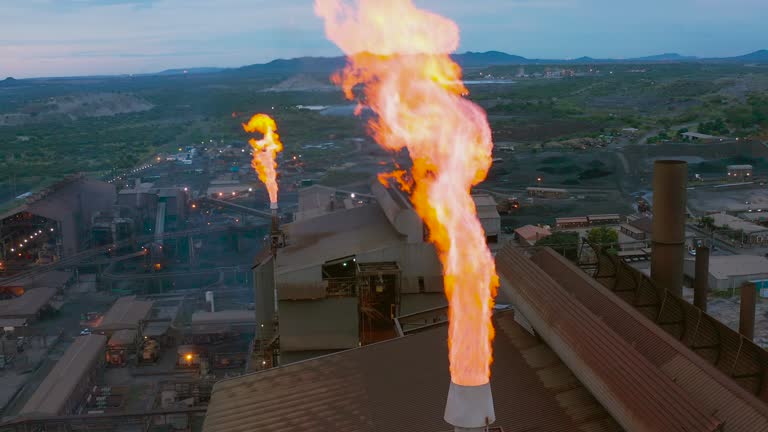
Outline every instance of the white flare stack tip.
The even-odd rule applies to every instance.
[[[495,421],[495,414],[490,383],[478,386],[465,386],[456,384],[451,382],[448,395],[444,417],[445,421],[454,427],[455,432],[476,432],[485,431],[487,427]]]
[[[276,202],[272,203],[270,203],[270,208],[274,214],[278,209],[278,203]]]

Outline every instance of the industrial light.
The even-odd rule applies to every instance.
[[[351,193],[351,198],[354,199],[356,195],[354,194],[356,193]]]
[[[193,354],[187,354],[186,356],[186,360],[191,361],[193,356],[191,355]]]
[[[11,252],[15,252],[15,249],[13,248],[11,248]]]

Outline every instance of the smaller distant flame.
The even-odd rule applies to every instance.
[[[259,132],[265,136],[261,139],[250,138],[249,143],[254,150],[252,165],[258,174],[260,180],[266,185],[269,195],[271,204],[277,203],[278,184],[277,183],[277,165],[276,158],[277,154],[283,150],[283,146],[280,140],[279,136],[276,132],[277,128],[275,121],[269,116],[265,114],[255,114],[243,127],[246,132],[251,133]]]

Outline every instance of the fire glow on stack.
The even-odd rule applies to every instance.
[[[414,207],[426,224],[443,265],[444,285],[449,304],[449,353],[451,382],[445,419],[459,430],[483,428],[495,420],[490,388],[490,369],[494,331],[491,320],[493,301],[498,283],[494,260],[488,249],[470,189],[484,180],[492,162],[492,142],[490,128],[484,111],[464,97],[468,92],[463,83],[461,69],[449,56],[459,45],[459,29],[453,21],[415,7],[411,0],[315,0],[315,12],[325,20],[326,35],[348,55],[348,66],[333,78],[349,99],[354,99],[356,86],[361,85],[365,103],[377,116],[368,124],[377,142],[386,149],[397,151],[407,148],[414,165],[408,175],[398,172],[392,175],[410,194]]]

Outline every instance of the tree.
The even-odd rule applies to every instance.
[[[555,233],[536,242],[536,246],[550,247],[554,250],[573,262],[578,261],[579,234],[575,232],[564,232],[560,231]]]
[[[712,228],[714,224],[714,218],[710,216],[704,216],[699,219],[699,223],[698,225],[705,228],[712,229]]]
[[[590,243],[597,245],[602,249],[610,251],[613,250],[618,250],[618,232],[612,228],[606,227],[597,227],[592,229],[588,232],[587,239]]]

